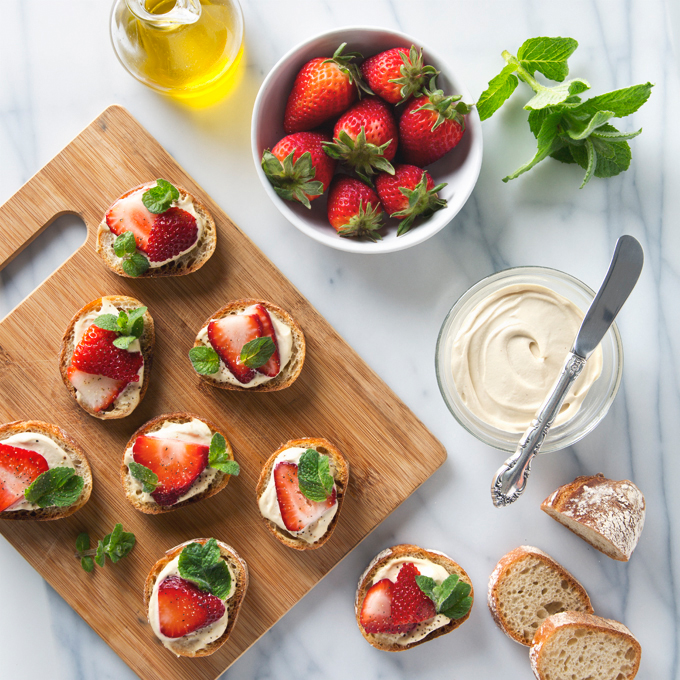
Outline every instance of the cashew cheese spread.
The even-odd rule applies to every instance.
[[[463,402],[471,412],[484,422],[505,432],[522,433],[528,427],[556,380],[570,351],[585,314],[571,301],[548,288],[534,284],[513,284],[491,294],[474,308],[464,320],[452,344],[452,373],[457,390]],[[589,389],[602,373],[602,351],[599,346],[589,359],[567,396],[555,421],[558,426],[568,421],[578,412]]]

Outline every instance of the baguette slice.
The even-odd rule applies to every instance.
[[[175,185],[179,192],[181,201],[189,197],[198,215],[205,221],[203,231],[195,246],[189,251],[175,260],[159,267],[150,268],[143,274],[136,278],[149,278],[167,276],[178,276],[193,273],[199,269],[205,264],[215,251],[217,232],[215,222],[208,210],[196,197],[180,186]],[[117,237],[114,233],[109,230],[104,217],[98,228],[96,246],[96,251],[108,267],[115,273],[123,277],[132,278],[124,270],[122,266],[122,259],[116,256],[113,249],[113,244]],[[156,181],[152,181],[137,186],[124,193],[117,200],[124,198],[141,189],[148,189],[156,185]]]
[[[509,637],[523,645],[530,646],[536,631],[547,616],[566,611],[593,612],[589,597],[582,585],[558,563],[537,547],[521,546],[503,556],[490,576],[488,588],[488,605],[495,622]]]
[[[434,630],[420,640],[403,645],[393,642],[387,634],[376,633],[372,634],[366,632],[361,624],[361,611],[366,594],[371,587],[373,579],[378,570],[391,559],[406,557],[418,558],[428,560],[443,567],[450,574],[457,574],[460,580],[471,586],[470,597],[474,600],[474,591],[471,580],[465,570],[447,555],[436,550],[427,550],[411,544],[400,544],[382,551],[373,559],[360,578],[355,599],[355,614],[358,626],[365,639],[374,647],[383,651],[397,652],[409,649],[451,632],[460,626],[469,618],[472,608],[461,618],[451,620],[445,625]]]
[[[641,656],[641,646],[626,626],[618,622],[589,614],[569,611],[548,617],[537,631],[530,649],[531,666],[537,680],[632,680],[638,672]]]
[[[60,427],[41,421],[28,420],[30,421],[15,421],[0,426],[0,442],[16,434],[26,432],[33,432],[41,434],[52,440],[66,451],[73,462],[76,474],[83,478],[84,486],[80,496],[76,502],[69,506],[63,507],[50,507],[28,510],[4,511],[0,512],[0,519],[7,520],[48,520],[59,519],[70,516],[86,504],[91,494],[93,481],[90,465],[82,448],[65,432]]]
[[[177,412],[159,416],[147,422],[137,430],[126,444],[121,465],[121,480],[127,500],[138,510],[146,514],[158,514],[172,511],[200,501],[213,496],[226,487],[231,476],[218,470],[211,484],[202,492],[183,501],[170,506],[164,506],[157,503],[153,500],[147,501],[139,498],[134,487],[134,480],[124,459],[126,451],[133,446],[139,436],[152,433],[160,429],[166,422],[177,423],[187,423],[194,419],[200,420],[209,427],[212,435],[218,432],[225,438],[227,452],[229,459],[234,460],[233,451],[227,435],[212,422],[196,415],[184,412]]]
[[[614,481],[599,473],[594,476],[580,476],[572,482],[559,488],[543,501],[541,509],[601,552],[616,560],[628,561],[639,539],[644,525],[645,515],[645,500],[643,494],[634,483],[628,480]]]
[[[212,321],[232,314],[236,314],[255,304],[262,304],[272,316],[276,317],[291,328],[293,340],[292,353],[289,362],[281,370],[277,376],[268,381],[252,387],[247,387],[219,381],[210,375],[199,374],[201,380],[211,385],[222,389],[252,392],[260,392],[277,391],[289,387],[297,378],[301,372],[305,357],[306,349],[305,337],[300,326],[288,312],[268,301],[253,299],[241,299],[230,302],[211,316],[201,327],[201,331]],[[210,346],[197,337],[193,347]],[[224,365],[220,359],[220,366]]]
[[[212,654],[227,641],[236,623],[249,582],[249,572],[246,562],[239,555],[233,547],[221,541],[217,541],[222,556],[231,568],[236,577],[236,584],[234,593],[230,599],[225,602],[228,612],[228,624],[223,634],[217,639],[202,648],[195,651],[187,650],[183,642],[183,638],[177,638],[171,645],[171,649],[177,656],[196,657],[208,656]],[[202,538],[196,538],[185,542],[167,551],[165,555],[154,564],[147,577],[144,587],[144,605],[148,612],[153,588],[160,573],[168,563],[178,556],[186,545],[196,542],[204,544],[210,539]]]
[[[256,489],[256,497],[258,501],[264,492],[273,471],[275,458],[282,452],[293,447],[313,448],[321,454],[329,456],[335,469],[334,477],[336,489],[337,510],[326,531],[318,541],[310,543],[291,534],[274,523],[261,515],[266,527],[280,542],[289,547],[298,550],[310,550],[319,548],[329,540],[338,522],[349,481],[349,463],[338,449],[326,439],[320,438],[305,438],[286,442],[269,457],[262,470]]]
[[[155,343],[155,333],[154,322],[148,310],[144,315],[144,330],[140,340],[140,345],[144,361],[144,370],[142,383],[137,404],[124,398],[124,393],[120,395],[109,409],[98,412],[88,408],[77,401],[76,390],[69,379],[68,373],[75,347],[75,326],[79,319],[92,311],[100,309],[105,299],[118,309],[128,310],[144,306],[141,302],[131,297],[115,295],[99,298],[89,303],[79,310],[72,319],[63,336],[61,347],[59,363],[60,371],[63,382],[71,395],[81,408],[94,417],[105,420],[122,418],[130,415],[141,401],[146,393],[149,382]]]

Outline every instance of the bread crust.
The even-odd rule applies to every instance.
[[[497,564],[489,579],[487,601],[490,612],[495,622],[503,632],[518,643],[528,647],[531,645],[531,641],[527,642],[524,637],[510,627],[500,611],[499,602],[499,585],[506,576],[513,565],[529,556],[536,558],[556,572],[562,580],[566,580],[569,585],[581,598],[588,612],[592,614],[593,610],[588,594],[585,589],[577,579],[552,558],[540,549],[532,546],[520,546],[502,557]]]
[[[51,439],[66,450],[70,456],[76,469],[76,473],[84,479],[84,486],[80,496],[76,502],[69,506],[63,507],[50,507],[33,510],[0,511],[0,520],[31,520],[44,521],[65,518],[76,512],[86,504],[90,497],[93,483],[92,472],[86,455],[81,447],[63,430],[55,425],[41,421],[29,420],[27,421],[15,421],[0,425],[0,442],[16,434],[26,432],[33,432],[42,434]]]
[[[644,496],[635,484],[629,480],[612,481],[599,473],[592,476],[580,476],[570,483],[560,487],[544,500],[540,507],[547,514],[604,554],[618,561],[628,561],[639,540],[644,524],[646,506]],[[595,533],[601,544],[588,532]],[[575,525],[583,532],[578,531]]]
[[[177,656],[196,657],[208,656],[212,654],[227,641],[236,623],[249,582],[249,571],[246,563],[233,547],[216,539],[222,556],[232,568],[236,577],[236,584],[234,594],[226,603],[228,611],[228,624],[223,634],[205,647],[194,652],[190,652],[182,649],[172,650]],[[189,540],[168,550],[151,568],[144,585],[144,605],[148,615],[148,610],[153,588],[160,573],[166,565],[178,555],[186,545],[197,542],[203,545],[210,539],[207,538],[199,538]]]
[[[159,430],[165,422],[186,423],[196,419],[204,423],[210,428],[212,435],[219,432],[224,437],[226,445],[226,451],[230,460],[234,460],[233,450],[226,433],[211,421],[200,416],[186,412],[174,412],[157,416],[140,427],[132,436],[125,446],[120,470],[122,486],[127,499],[136,509],[146,514],[158,514],[170,512],[213,496],[226,487],[231,476],[218,470],[213,481],[204,491],[181,502],[170,506],[162,506],[154,501],[148,502],[139,500],[134,497],[131,488],[131,482],[132,478],[125,460],[125,452],[134,445],[135,440],[140,436]]]
[[[96,412],[87,408],[76,399],[76,391],[68,376],[68,371],[75,348],[74,343],[75,325],[81,317],[102,306],[105,299],[118,309],[131,309],[144,306],[139,300],[126,296],[114,295],[112,296],[104,296],[92,301],[83,307],[74,315],[66,329],[62,339],[59,361],[60,373],[64,384],[72,397],[79,407],[94,417],[103,420],[124,418],[133,412],[135,407],[131,409],[116,408],[114,403],[113,407],[104,411]],[[153,319],[147,309],[144,315],[144,330],[140,340],[140,346],[144,361],[144,373],[137,406],[141,403],[147,391],[152,367],[155,342],[155,328]]]
[[[548,616],[536,632],[530,651],[530,658],[531,666],[535,676],[539,680],[543,680],[544,676],[542,670],[543,663],[542,652],[545,644],[555,632],[565,627],[570,627],[606,633],[615,638],[623,639],[635,649],[635,658],[630,660],[632,668],[625,680],[632,680],[638,672],[641,658],[641,645],[626,626],[618,622],[593,615],[580,612],[569,611]]]
[[[296,447],[313,448],[322,454],[330,456],[336,469],[334,477],[336,489],[337,510],[324,535],[317,541],[311,544],[290,534],[276,525],[275,523],[260,515],[266,527],[275,538],[288,547],[301,551],[318,549],[329,540],[338,523],[349,482],[349,463],[339,449],[326,439],[320,438],[304,438],[291,440],[280,446],[267,460],[261,472],[256,489],[256,499],[259,501],[273,472],[274,461],[279,454],[287,449]]]
[[[149,268],[143,275],[132,277],[126,273],[122,267],[120,259],[115,256],[112,245],[116,237],[108,228],[105,215],[99,226],[97,234],[96,251],[108,268],[118,275],[123,277],[136,279],[186,275],[194,272],[201,268],[213,254],[216,247],[217,233],[215,221],[203,203],[195,196],[182,187],[175,184],[182,200],[188,196],[191,200],[196,211],[205,221],[205,227],[201,236],[192,250],[173,261],[159,267]],[[134,193],[143,188],[150,188],[156,185],[156,179],[136,186],[124,193],[111,204]]]
[[[212,321],[234,313],[238,313],[255,304],[261,304],[271,313],[277,316],[291,328],[293,340],[292,354],[287,366],[283,368],[277,376],[266,382],[250,388],[217,381],[209,375],[198,374],[202,381],[220,389],[250,392],[262,392],[277,391],[289,387],[298,377],[302,369],[306,352],[306,345],[303,330],[289,313],[280,307],[268,301],[248,298],[231,301],[215,313],[203,323],[199,332]],[[209,346],[201,342],[197,337],[193,346]]]
[[[438,551],[424,549],[412,544],[400,544],[382,551],[371,562],[360,578],[355,599],[355,615],[358,627],[365,639],[374,647],[383,651],[397,652],[409,649],[451,632],[460,626],[469,618],[474,602],[474,589],[471,581],[465,570],[447,555]],[[391,559],[396,559],[402,557],[408,557],[425,559],[441,566],[450,574],[455,574],[459,576],[460,581],[467,583],[471,587],[470,596],[473,601],[469,611],[461,618],[452,620],[447,624],[433,631],[420,640],[405,645],[391,644],[386,644],[373,634],[367,633],[361,624],[360,616],[363,603],[367,592],[377,571]]]

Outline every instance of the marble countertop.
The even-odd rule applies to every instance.
[[[6,199],[109,104],[120,103],[131,111],[317,308],[447,447],[449,457],[444,466],[227,671],[232,680],[383,678],[427,679],[496,677],[531,678],[527,651],[498,631],[485,606],[486,581],[500,555],[521,544],[537,545],[558,560],[586,586],[598,614],[624,622],[642,643],[643,655],[639,678],[680,679],[679,647],[680,565],[680,458],[676,450],[680,435],[680,231],[676,225],[680,211],[679,53],[680,13],[677,3],[662,0],[542,2],[527,0],[464,2],[384,0],[323,3],[312,0],[242,0],[247,32],[244,76],[235,94],[211,109],[190,111],[152,93],[126,74],[113,55],[108,36],[109,0],[2,0],[0,103],[0,203]],[[645,129],[634,141],[631,170],[611,180],[594,179],[580,192],[581,169],[549,161],[512,183],[499,180],[533,155],[534,143],[518,98],[484,125],[484,161],[479,182],[465,208],[445,230],[414,249],[379,257],[355,256],[325,247],[305,237],[285,221],[267,199],[256,176],[250,152],[250,113],[259,85],[275,61],[293,45],[314,33],[353,23],[397,28],[424,38],[454,67],[475,97],[503,64],[499,53],[537,35],[575,36],[581,45],[570,61],[572,73],[591,81],[595,93],[650,80],[656,84],[649,102],[622,125],[624,130]],[[641,280],[618,319],[626,356],[623,383],[611,411],[596,430],[575,446],[536,461],[526,496],[509,509],[497,510],[490,503],[488,483],[505,456],[475,440],[453,420],[440,396],[434,372],[434,348],[440,324],[457,297],[481,277],[510,266],[533,264],[565,270],[597,289],[617,238],[624,232],[641,240],[647,257]],[[381,653],[365,643],[354,622],[353,601],[357,578],[378,551],[398,542],[413,542],[447,552],[469,572],[478,596],[470,620],[454,633],[403,654]],[[4,678],[50,677],[56,680],[127,680],[135,675],[13,549],[0,538],[0,675]],[[637,550],[628,564],[611,561],[539,511],[538,505],[552,490],[582,473],[633,479],[647,497],[647,522]],[[66,217],[0,273],[0,316],[4,316],[84,240],[84,226]]]

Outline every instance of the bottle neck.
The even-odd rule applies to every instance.
[[[170,28],[179,25],[196,23],[201,15],[201,5],[199,0],[175,0],[174,5],[172,0],[165,0],[147,2],[147,0],[125,0],[127,6],[131,13],[141,21],[157,28]],[[157,7],[160,12],[150,12],[147,8],[147,3],[154,11]],[[163,11],[166,7],[168,11]]]

